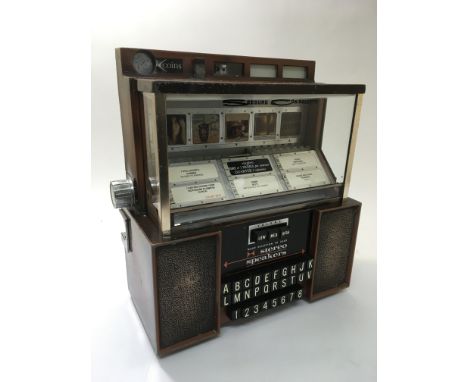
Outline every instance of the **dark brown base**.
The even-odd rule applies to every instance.
[[[221,253],[222,227],[216,227],[210,232],[175,240],[162,240],[158,232],[158,228],[148,217],[136,215],[128,210],[122,210],[126,228],[125,244],[128,287],[137,312],[153,348],[160,357],[219,335],[221,326],[230,323],[230,319],[220,304],[221,286]],[[312,215],[312,227],[310,235],[310,251],[314,260],[312,279],[304,285],[304,298],[310,302],[331,295],[349,286],[358,226],[361,203],[351,199],[347,199],[333,206],[315,207],[309,211]]]

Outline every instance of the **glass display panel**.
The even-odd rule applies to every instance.
[[[355,96],[342,96],[340,97],[330,97],[327,101],[327,110],[323,128],[322,151],[334,173],[336,177],[336,181],[340,183],[344,181],[350,136],[351,132],[352,118],[353,120]]]
[[[237,205],[241,209],[244,202],[283,195],[291,195],[291,200],[316,199],[338,196],[344,180],[356,95],[257,95],[253,96],[223,95],[170,95],[166,101],[168,148],[168,172],[171,210],[187,213],[205,205]],[[304,193],[304,198],[294,197],[295,193]],[[156,150],[148,150],[153,156]],[[187,214],[184,218],[190,220]]]

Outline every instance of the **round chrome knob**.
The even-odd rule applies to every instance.
[[[126,180],[118,180],[110,182],[110,191],[112,202],[115,208],[126,208],[133,207],[135,203],[135,194],[132,180],[124,179]]]

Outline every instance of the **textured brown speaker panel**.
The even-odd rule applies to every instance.
[[[349,285],[360,213],[360,208],[361,204],[351,199],[347,199],[338,208],[318,210],[316,214],[315,237],[314,274],[312,286],[312,297],[320,297],[335,292],[340,289]]]
[[[215,335],[219,334],[219,255],[218,234],[191,240],[180,241],[173,244],[156,248],[156,279],[159,339],[159,348],[161,354],[181,348]]]

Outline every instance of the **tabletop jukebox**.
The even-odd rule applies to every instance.
[[[304,61],[121,48],[116,50],[117,72],[127,179],[110,182],[113,205],[119,208],[125,223],[124,241],[129,292],[152,346],[160,356],[219,335],[221,326],[240,320],[247,320],[300,300],[311,302],[349,286],[361,204],[347,197],[350,179],[364,85],[337,85],[318,83],[314,81],[315,61]]]

